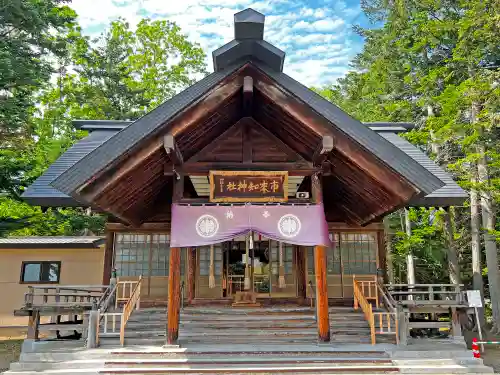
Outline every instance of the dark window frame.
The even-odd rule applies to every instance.
[[[58,284],[60,283],[61,271],[61,261],[23,261],[21,266],[20,283],[21,284]],[[24,281],[25,271],[26,266],[30,264],[39,264],[41,265],[40,269],[41,273],[43,269],[43,264],[57,264],[58,266],[58,274],[57,281]]]

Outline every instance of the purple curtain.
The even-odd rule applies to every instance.
[[[323,206],[319,205],[274,205],[270,206],[260,205],[228,206],[186,206],[174,204],[172,210],[171,247],[184,247],[210,245],[230,240],[236,236],[243,235],[252,230],[257,232],[268,238],[292,244],[307,246],[313,246],[317,245],[330,246],[330,241]]]

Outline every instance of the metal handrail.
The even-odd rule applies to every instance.
[[[311,309],[315,308],[314,307],[315,294],[313,286],[312,281],[309,281],[310,295],[310,299]],[[316,322],[317,320],[317,311],[318,310],[314,309],[314,316]]]

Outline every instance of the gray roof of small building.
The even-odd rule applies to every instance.
[[[105,130],[101,130],[97,127],[86,137],[76,143],[65,152],[31,185],[22,193],[22,198],[28,203],[35,206],[58,207],[77,207],[83,205],[73,198],[51,186],[51,183],[79,161],[122,129],[123,125],[119,128]]]
[[[97,236],[31,236],[29,237],[16,237],[0,238],[0,248],[75,248],[97,248],[105,243],[105,238]]]
[[[462,205],[464,201],[468,198],[468,194],[454,181],[452,175],[440,167],[421,150],[416,147],[405,139],[392,132],[383,131],[380,135],[404,152],[424,167],[435,176],[445,183],[444,186],[429,194],[422,198],[418,198],[410,202],[409,206],[422,206],[426,207],[435,206],[457,206]]]

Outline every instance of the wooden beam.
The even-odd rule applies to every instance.
[[[175,141],[174,137],[172,134],[168,134],[164,136],[163,141],[164,146],[165,150],[169,156],[170,160],[172,160],[175,165],[179,165],[183,163],[183,156]]]
[[[315,279],[316,277],[316,304],[317,314],[318,336],[318,340],[321,342],[330,342],[330,330],[329,315],[328,296],[327,273],[327,267],[326,246],[315,246],[314,251]],[[312,177],[312,196],[313,202],[317,204],[322,203],[322,192],[321,181],[317,174]]]
[[[296,273],[297,275],[297,296],[301,302],[301,304],[305,304],[307,297],[307,282],[306,257],[306,253],[307,249],[302,246],[295,246]]]
[[[105,227],[107,231],[120,232],[143,233],[166,233],[166,234],[170,233],[170,229],[171,225],[169,221],[164,223],[144,223],[138,227],[134,227],[130,226],[120,223],[106,223]]]
[[[251,126],[250,122],[248,118],[244,121],[243,132],[242,141],[243,159],[243,163],[252,163],[253,155],[253,144],[252,139],[250,134],[251,130]]]
[[[191,175],[206,175],[211,170],[257,171],[288,171],[290,175],[305,176],[320,171],[320,169],[313,166],[312,163],[306,162],[282,163],[269,163],[265,162],[253,163],[238,163],[216,162],[195,162],[191,163],[185,163],[182,167],[182,172]]]
[[[287,92],[268,77],[260,72],[256,72],[254,79],[254,87],[265,96],[289,114],[319,135],[329,135],[335,138],[335,149],[348,157],[356,165],[379,182],[383,186],[389,189],[406,201],[408,201],[414,196],[421,192],[410,183],[404,179],[397,173],[385,165],[383,161],[379,159],[341,131],[324,117],[318,114],[309,106]]]
[[[235,94],[243,86],[242,79],[239,75],[242,70],[246,69],[246,65],[230,75],[215,87],[200,98],[191,105],[178,113],[176,117],[167,123],[163,124],[161,128],[153,136],[146,139],[120,158],[116,160],[80,187],[78,191],[84,198],[87,202],[92,203],[94,197],[107,189],[134,169],[145,159],[159,150],[163,147],[164,143],[163,137],[158,134],[165,130],[169,130],[169,134],[175,137],[178,133],[191,126],[205,117],[209,113],[215,111],[221,102]]]
[[[38,341],[39,337],[40,312],[39,310],[32,310],[30,314],[28,322],[27,336],[26,338],[30,340]]]
[[[250,116],[252,111],[253,99],[253,78],[250,76],[245,76],[243,82],[243,112],[245,116]]]
[[[317,164],[321,164],[321,162],[325,159],[327,154],[333,150],[334,145],[334,141],[332,136],[328,135],[323,135],[325,136],[322,136],[317,148],[313,157],[313,161]]]
[[[168,285],[168,305],[167,320],[168,318],[167,327],[167,345],[177,345],[179,330],[180,308],[180,279],[181,257],[180,250],[182,249],[178,248],[170,248],[169,274]]]
[[[195,283],[196,275],[196,248],[188,248],[187,251],[188,262],[187,279],[187,300],[190,305],[195,297],[195,293],[196,287]]]
[[[184,172],[180,170],[174,177],[173,201],[175,203],[183,199],[184,193],[184,180],[185,182],[184,176]]]
[[[204,156],[213,152],[220,144],[217,139],[219,139],[223,140],[232,136],[236,134],[245,124],[245,120],[242,118],[235,124],[225,131],[215,140],[204,147],[199,151],[187,160],[185,161],[188,163],[192,163],[197,161]]]
[[[102,285],[109,285],[112,274],[113,261],[113,257],[114,241],[115,237],[114,232],[109,230],[105,227],[105,237],[106,235],[105,242],[104,255],[103,276],[103,280]]]
[[[276,136],[261,124],[253,118],[248,118],[248,121],[252,123],[252,127],[257,130],[268,138],[274,143],[279,146],[281,150],[287,154],[290,158],[294,159],[299,162],[303,162],[307,163],[306,159],[305,159],[297,152],[290,146],[288,145],[282,140]]]

